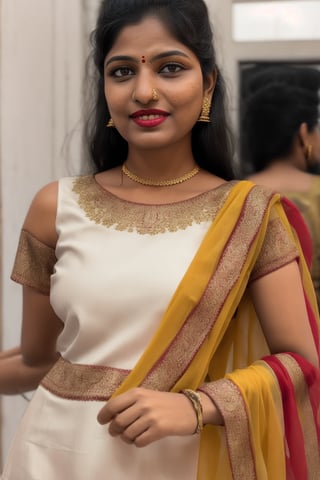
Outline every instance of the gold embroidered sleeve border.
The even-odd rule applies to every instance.
[[[20,236],[16,255],[11,277],[12,280],[23,285],[32,287],[45,294],[49,294],[50,288],[50,277],[53,272],[54,265],[56,262],[55,250],[41,242],[25,230],[22,229]]]

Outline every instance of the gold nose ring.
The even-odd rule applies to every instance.
[[[158,93],[153,87],[152,92],[152,100],[156,101],[160,99],[158,98],[160,98]]]

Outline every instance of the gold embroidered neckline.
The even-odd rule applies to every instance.
[[[212,221],[226,199],[230,190],[236,181],[228,182],[220,185],[214,189],[184,200],[167,204],[145,204],[137,203],[120,198],[102,187],[96,180],[92,174],[86,176],[76,177],[73,181],[73,190],[78,196],[78,204],[90,220],[98,224],[118,230],[153,235],[168,232],[175,232],[181,229],[185,229],[195,223]]]

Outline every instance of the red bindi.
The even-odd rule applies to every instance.
[[[146,63],[145,56],[142,56],[141,59],[141,63]]]

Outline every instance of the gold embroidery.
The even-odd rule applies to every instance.
[[[48,294],[50,289],[50,277],[53,272],[54,265],[56,262],[55,250],[41,242],[25,230],[22,230],[20,236],[18,247],[11,277],[11,279],[17,282],[34,288],[45,294]]]
[[[231,381],[227,379],[222,379],[211,383],[202,385],[200,389],[210,397],[216,405],[224,419],[225,425],[225,433],[226,435],[233,480],[256,480],[256,475],[255,466],[250,437],[250,433],[248,419],[245,406],[240,392],[236,385]]]
[[[91,221],[121,231],[137,232],[141,234],[155,235],[161,233],[178,231],[180,229],[185,229],[195,223],[199,224],[203,222],[212,221],[223,204],[235,182],[229,182],[221,185],[217,188],[184,201],[161,205],[146,205],[122,200],[101,187],[92,175],[74,178],[73,190],[78,196],[78,203],[80,207]]]
[[[288,235],[280,219],[278,218],[272,218],[269,222],[262,248],[256,263],[252,272],[250,280],[252,281],[274,271],[297,258],[299,254],[297,248],[288,236]]]
[[[276,356],[285,368],[289,376],[294,387],[296,402],[297,400],[300,423],[303,433],[308,473],[308,480],[317,479],[320,471],[320,459],[319,452],[316,446],[318,443],[317,434],[312,407],[309,396],[308,387],[304,375],[295,359],[291,355],[285,354],[277,354]]]
[[[61,357],[43,379],[40,383],[43,387],[59,397],[75,400],[94,401],[107,401],[123,381],[130,371],[128,370],[123,370],[105,366],[78,364],[72,364]]]

